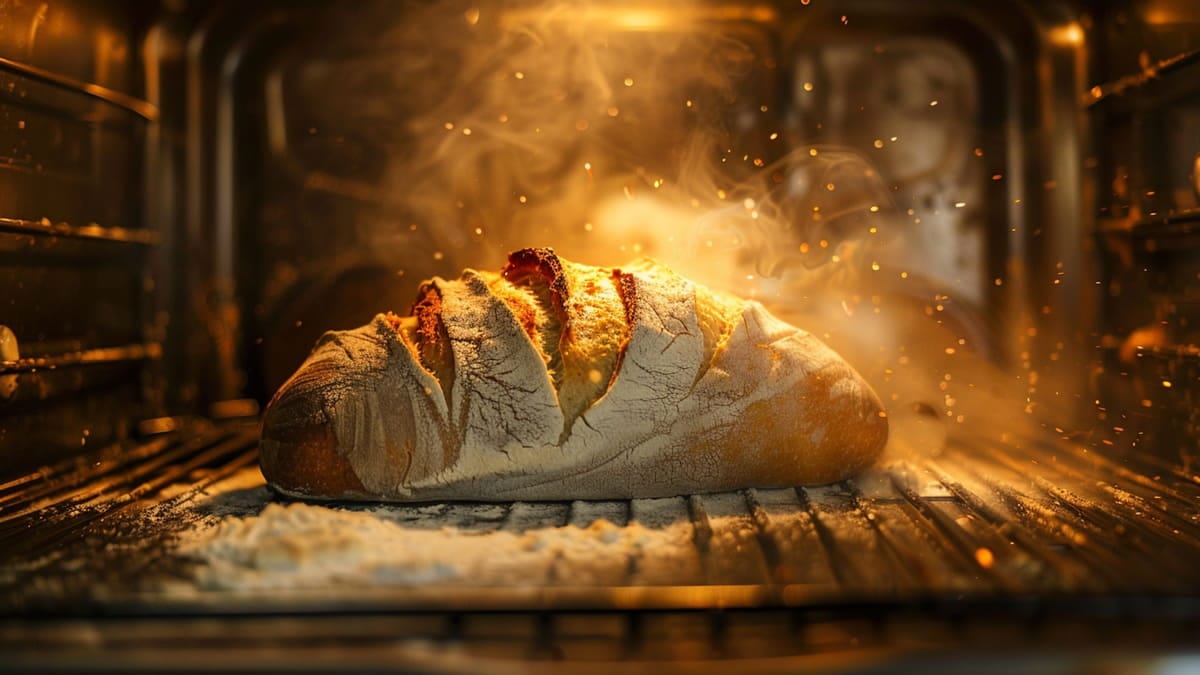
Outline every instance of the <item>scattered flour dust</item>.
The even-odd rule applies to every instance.
[[[617,525],[602,516],[588,524],[526,528],[522,531],[500,530],[509,507],[496,504],[351,507],[271,502],[264,488],[243,501],[258,501],[257,508],[214,514],[209,526],[182,534],[176,552],[197,562],[191,576],[197,590],[254,591],[370,586],[479,585],[523,586],[552,584],[587,585],[611,583],[626,572],[629,560],[644,551],[676,546],[691,539],[690,522]]]

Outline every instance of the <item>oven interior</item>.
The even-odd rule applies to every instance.
[[[1082,670],[1099,646],[1141,666],[1197,646],[1200,520],[1196,449],[1197,216],[1200,211],[1200,12],[1188,2],[977,3],[804,0],[798,3],[384,2],[62,2],[0,5],[0,276],[6,291],[0,329],[0,641],[18,667],[202,669],[185,655],[204,654],[206,667],[398,668],[440,671],[673,660],[771,670],[918,668],[932,653],[965,667],[1008,667],[1034,655],[1074,653]],[[879,466],[839,484],[623,501],[327,507],[335,525],[380,548],[429,543],[431,554],[348,579],[335,550],[304,550],[326,574],[261,562],[262,549],[221,553],[222,568],[180,552],[189,535],[304,509],[271,496],[256,469],[257,415],[325,330],[361,325],[381,310],[406,311],[422,278],[499,265],[508,249],[545,244],[578,261],[610,265],[647,254],[715,286],[753,297],[831,344],[868,378],[889,406],[893,440]]]

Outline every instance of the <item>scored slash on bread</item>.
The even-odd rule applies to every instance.
[[[618,272],[576,264],[560,259],[549,249],[524,249],[513,253],[496,286],[508,285],[527,289],[539,298],[539,304],[549,307],[547,327],[538,326],[538,335],[530,335],[540,346],[557,391],[565,422],[560,442],[564,441],[574,420],[606,391],[615,372],[622,345],[628,340],[629,330]]]
[[[847,363],[813,337],[772,317],[761,305],[706,289],[649,260],[612,270],[573,263],[544,248],[516,250],[500,274],[468,270],[455,282],[437,278],[422,284],[409,318],[387,313],[361,329],[327,334],[294,376],[277,393],[265,414],[260,463],[269,482],[282,493],[309,498],[414,501],[433,499],[507,500],[648,497],[736,488],[781,486],[839,480],[873,462],[887,439],[886,415],[875,393]]]

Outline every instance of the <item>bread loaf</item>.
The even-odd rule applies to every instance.
[[[654,497],[752,487],[778,487],[839,481],[874,462],[887,440],[887,416],[873,390],[844,360],[814,337],[773,317],[759,304],[708,290],[649,260],[612,270],[576,264],[556,256],[551,249],[525,249],[512,253],[502,274],[466,270],[457,281],[435,278],[422,286],[410,317],[382,314],[360,329],[326,333],[301,367],[278,391],[264,415],[260,460],[264,476],[277,491],[300,498],[396,501],[457,500],[562,500]]]

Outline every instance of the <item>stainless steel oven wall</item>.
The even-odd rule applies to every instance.
[[[253,267],[239,268],[235,257],[241,252],[231,223],[236,219],[243,231],[254,228],[252,219],[241,216],[237,205],[254,195],[259,174],[234,169],[234,161],[246,162],[257,146],[253,135],[234,137],[232,119],[236,110],[252,110],[234,84],[249,53],[269,46],[262,28],[286,16],[303,17],[307,8],[304,4],[268,3],[164,3],[145,38],[144,49],[151,99],[161,111],[161,119],[149,141],[149,167],[145,194],[147,213],[164,225],[164,241],[157,263],[164,273],[157,295],[170,335],[163,348],[164,403],[170,412],[208,416],[255,411],[229,402],[239,402],[247,385],[239,355],[243,350],[241,276],[257,274]]]
[[[170,317],[171,339],[164,347],[165,397],[169,409],[211,415],[254,412],[254,400],[264,401],[326,328],[363,323],[370,315],[368,307],[400,307],[400,294],[388,295],[387,282],[404,256],[416,256],[415,251],[399,251],[383,267],[337,262],[345,254],[372,256],[352,234],[359,224],[381,210],[376,171],[386,145],[377,136],[403,115],[399,110],[378,110],[383,96],[363,82],[339,83],[310,100],[280,99],[279,63],[309,65],[337,61],[348,51],[369,49],[375,36],[387,26],[378,17],[402,15],[404,3],[364,3],[354,7],[328,2],[197,3],[167,5],[147,37],[146,52],[162,116],[159,135],[152,140],[153,169],[147,194],[149,212],[174,225],[162,261],[174,271],[159,290]],[[328,125],[321,121],[321,134],[309,134],[310,117],[350,112]],[[286,363],[275,368],[276,378],[264,380],[264,361]],[[371,109],[367,125],[352,115],[358,109]],[[321,172],[312,162],[334,168]]]
[[[1091,65],[1092,88],[1082,96],[1094,129],[1094,154],[1088,158],[1086,192],[1096,215],[1095,240],[1103,268],[1103,320],[1096,338],[1098,358],[1093,374],[1098,394],[1094,402],[1100,439],[1119,452],[1144,452],[1150,448],[1175,461],[1193,462],[1200,433],[1200,352],[1197,347],[1200,330],[1200,183],[1200,4],[1181,0],[1114,2],[1097,14],[1093,34],[1100,50]]]
[[[1078,112],[1078,92],[1085,87],[1087,9],[1074,3],[827,2],[823,12],[796,11],[786,24],[784,47],[796,73],[791,117],[801,122],[804,136],[850,147],[868,157],[884,177],[910,249],[905,273],[923,278],[920,301],[936,310],[966,339],[967,349],[983,354],[1024,386],[1029,411],[1064,427],[1087,423],[1085,375],[1091,326],[1095,320],[1094,266],[1082,243],[1088,224],[1080,202],[1080,166],[1086,152],[1085,120]],[[956,375],[965,375],[952,356],[936,366]],[[807,84],[833,93],[813,103]]]
[[[158,119],[157,109],[146,101],[140,47],[146,12],[143,3],[102,4],[70,0],[45,2],[17,0],[0,4],[0,477],[130,434],[132,420],[155,414],[159,400],[152,373],[163,341],[151,301],[157,277],[149,271],[148,263],[161,243],[160,231],[144,217],[141,206],[145,138]]]

